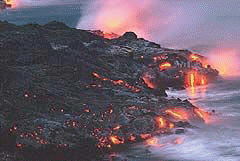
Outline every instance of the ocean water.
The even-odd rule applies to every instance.
[[[162,160],[181,161],[240,161],[240,82],[240,78],[230,78],[228,77],[217,83],[207,85],[209,86],[196,88],[194,96],[191,92],[186,90],[180,91],[168,91],[169,97],[177,97],[183,99],[187,98],[195,105],[208,111],[215,110],[215,114],[211,116],[211,121],[207,124],[196,124],[200,128],[192,129],[187,129],[185,133],[180,135],[175,135],[160,137],[158,138],[159,142],[162,146],[155,147],[147,146],[140,144],[134,145],[126,151],[115,155],[125,156],[132,161],[158,161]],[[43,24],[55,20],[64,22],[70,26],[75,28],[83,13],[82,4],[79,3],[75,4],[67,3],[63,5],[39,6],[0,11],[0,20],[6,20],[12,23],[18,24],[37,23]],[[211,29],[209,33],[218,26],[222,26],[216,30],[216,31],[227,34],[229,39],[237,43],[239,39],[239,24],[238,17],[239,11],[234,9],[232,14],[229,8],[225,12],[226,14],[214,17],[210,16],[211,19],[205,22],[206,19],[200,24],[206,27],[205,23],[217,22],[216,25],[210,25]],[[204,32],[205,36],[201,41],[196,41],[191,39],[191,45],[199,51],[207,50],[216,47],[210,45],[212,44],[216,44],[218,39],[224,40],[220,37],[214,37],[213,33],[208,39],[206,31]],[[168,41],[174,43],[169,46],[178,46],[179,37],[173,36],[172,40],[170,36]],[[196,34],[201,37],[201,31],[198,27],[198,31],[193,30],[195,35]],[[180,41],[185,43],[180,45],[181,47],[185,44],[187,49],[189,46],[187,41]],[[221,11],[222,9],[213,10],[215,14]],[[236,2],[234,6],[238,6],[240,2]],[[187,40],[193,36],[185,38]],[[211,44],[207,43],[211,40]],[[182,35],[180,33],[176,35]]]
[[[191,90],[171,91],[167,91],[169,97],[174,97],[184,99],[188,99],[196,106],[206,111],[210,111],[215,110],[215,113],[209,117],[208,123],[204,124],[197,122],[191,122],[198,128],[187,128],[184,134],[177,134],[154,137],[157,141],[156,144],[151,145],[144,143],[133,145],[127,151],[111,154],[114,156],[125,158],[132,161],[240,161],[240,139],[239,135],[240,127],[240,78],[234,77],[236,78],[226,78],[217,83],[195,88],[195,93],[193,94]]]
[[[21,25],[31,23],[45,24],[51,21],[58,21],[63,22],[70,26],[71,27],[76,27],[77,24],[82,14],[82,9],[81,11],[82,4],[73,4],[68,4],[60,5],[40,6],[28,7],[24,8],[8,9],[0,11],[0,20],[5,20],[11,23],[18,24],[16,25]]]

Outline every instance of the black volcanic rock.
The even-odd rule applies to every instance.
[[[96,156],[115,145],[111,140],[111,136],[119,137],[119,143],[128,143],[142,140],[141,134],[156,135],[159,129],[155,119],[158,115],[162,115],[167,107],[178,107],[192,111],[193,106],[189,102],[176,99],[166,99],[165,89],[170,87],[179,88],[184,86],[184,75],[193,67],[215,79],[218,72],[211,68],[206,69],[198,62],[192,62],[187,59],[189,51],[184,51],[161,48],[158,44],[137,38],[136,34],[129,32],[117,39],[109,40],[86,31],[70,28],[60,22],[52,22],[45,25],[24,25],[13,28],[1,30],[0,37],[0,120],[1,130],[0,141],[8,139],[7,143],[1,144],[3,158],[11,154],[13,158],[21,157],[25,160],[47,160],[46,156],[51,156],[50,160],[78,160],[82,158],[86,160],[96,160]],[[175,69],[160,70],[159,65],[164,61],[170,61]],[[17,148],[11,153],[6,147],[8,143]],[[161,133],[172,133],[171,129],[160,129]],[[14,26],[5,22],[4,26]],[[149,74],[145,80],[144,74]],[[160,56],[164,60],[158,60]],[[130,136],[132,140],[128,141]]]
[[[135,40],[137,39],[137,35],[133,32],[127,32],[122,36],[121,37],[122,39]]]

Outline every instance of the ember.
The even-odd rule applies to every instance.
[[[16,8],[16,1],[14,0],[5,0],[5,2],[8,6],[12,8]]]
[[[189,56],[191,57],[190,58],[193,60],[198,60],[199,58],[200,57],[194,54],[193,54]]]
[[[112,80],[108,78],[100,76],[100,75],[94,72],[93,73],[92,72],[93,76],[103,81],[108,81],[115,85],[124,86],[126,88],[130,89],[131,91],[136,93],[142,91],[138,88],[133,86],[122,80]]]
[[[157,146],[158,144],[158,139],[156,138],[151,138],[147,140],[146,139],[146,143],[149,145],[153,146]]]
[[[181,109],[169,109],[165,111],[166,113],[173,117],[177,119],[183,120],[187,120],[189,116],[188,115],[188,114],[185,110]]]
[[[144,82],[147,86],[148,87],[152,89],[156,88],[155,87],[152,81],[151,80],[151,75],[150,75],[146,73],[145,73],[143,77],[143,80]]]
[[[167,62],[160,64],[159,68],[161,69],[159,70],[164,70],[169,68],[172,67],[172,64],[168,62]]]
[[[110,136],[110,139],[113,144],[123,144],[124,143],[124,139],[120,139],[118,136]]]
[[[151,136],[151,134],[140,134],[140,137],[145,140],[146,139],[150,138]]]
[[[115,130],[115,131],[120,129],[121,127],[121,125],[118,125],[112,129]]]
[[[161,116],[156,119],[156,120],[159,127],[160,128],[166,128],[167,124],[167,120],[166,120],[162,117]]]
[[[131,134],[128,138],[129,141],[134,142],[136,141],[136,137]]]

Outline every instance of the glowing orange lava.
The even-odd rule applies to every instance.
[[[104,32],[103,35],[104,38],[109,39],[115,39],[120,37],[120,36],[114,33],[110,33]]]
[[[110,136],[110,139],[113,144],[123,144],[124,142],[124,140],[119,138],[118,136]]]
[[[5,3],[9,6],[11,6],[11,8],[15,8],[16,6],[16,1],[14,0],[5,0]]]
[[[160,64],[159,68],[160,66],[160,70],[168,69],[168,68],[172,67],[171,63],[167,62]]]
[[[145,144],[150,146],[157,147],[161,147],[165,145],[163,144],[159,144],[158,141],[159,143],[159,139],[155,137],[151,138],[150,138],[146,140]]]
[[[190,86],[193,87],[195,86],[195,77],[193,73],[191,73],[190,76]]]
[[[196,71],[190,71],[187,75],[185,79],[185,86],[188,87],[195,87],[199,85],[206,85],[207,83],[207,77],[205,75],[201,74]]]
[[[173,117],[177,119],[183,120],[187,120],[189,116],[188,115],[188,114],[185,110],[181,109],[169,109],[165,111],[166,113]]]
[[[161,116],[159,117],[157,117],[156,119],[157,125],[158,123],[159,128],[166,128],[167,124],[167,121]]]
[[[158,139],[156,138],[151,138],[147,140],[146,139],[146,143],[149,145],[154,146],[158,145]]]
[[[200,57],[194,54],[191,54],[190,57],[192,60],[198,60],[199,58]]]
[[[136,141],[136,137],[132,135],[131,134],[128,138],[129,141],[134,142]]]
[[[209,118],[209,114],[201,109],[197,108],[195,108],[194,111],[195,114],[199,117],[204,120],[205,123],[208,123]]]
[[[169,128],[171,129],[175,127],[176,126],[172,123],[169,123]]]
[[[120,129],[121,127],[121,125],[118,125],[112,129],[115,130],[115,131]]]
[[[151,137],[151,134],[140,134],[140,137],[143,139],[147,139]]]
[[[155,87],[152,81],[151,80],[151,76],[149,74],[145,73],[143,77],[143,80],[144,82],[147,86],[148,87],[152,89],[156,88]]]

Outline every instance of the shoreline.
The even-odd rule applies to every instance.
[[[184,132],[184,127],[191,127],[188,120],[195,119],[205,122],[204,117],[209,113],[193,106],[188,100],[172,99],[167,99],[165,90],[171,87],[179,90],[192,84],[188,82],[189,76],[196,77],[194,85],[199,85],[206,77],[209,82],[218,78],[218,72],[209,66],[205,67],[200,61],[188,58],[193,54],[200,59],[204,59],[200,56],[185,50],[178,50],[162,48],[159,44],[140,38],[133,32],[128,32],[118,38],[110,40],[84,30],[71,28],[62,23],[54,21],[45,25],[31,24],[18,26],[4,22],[0,22],[1,83],[1,102],[0,129],[1,156],[8,157],[13,160],[77,160],[81,159],[90,160],[109,150],[122,144],[130,144],[146,140],[156,135]]]

